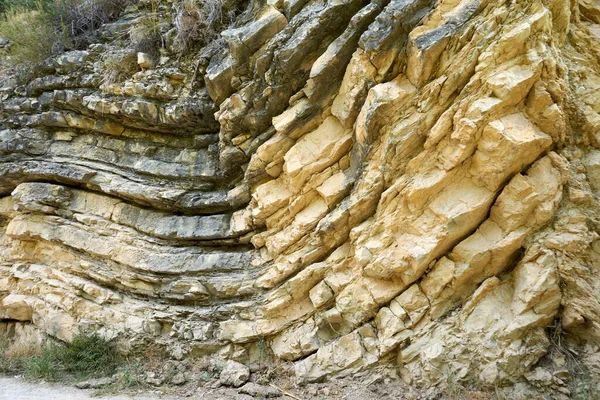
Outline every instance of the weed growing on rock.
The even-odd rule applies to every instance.
[[[562,323],[561,319],[556,319],[552,325],[548,328],[548,334],[551,344],[549,351],[549,356],[551,359],[562,360],[568,374],[568,388],[572,399],[579,400],[593,400],[600,399],[600,392],[598,389],[598,383],[581,359],[581,354],[569,340],[568,334],[562,328]]]
[[[95,41],[100,27],[104,24],[116,20],[126,8],[136,0],[59,0],[50,2],[44,8],[47,14],[52,18],[53,24],[62,35],[68,40],[70,48],[82,48]]]
[[[98,389],[95,393],[95,395],[109,395],[117,393],[134,392],[150,388],[150,385],[144,380],[145,372],[144,364],[140,362],[126,362],[125,364],[117,368],[114,379],[110,384]]]
[[[174,3],[175,15],[174,23],[177,30],[177,39],[181,47],[184,49],[188,48],[192,43],[199,41],[205,42],[215,36],[217,32],[215,26],[221,23],[223,16],[223,4],[221,0],[213,0],[200,2],[195,0],[182,0]]]

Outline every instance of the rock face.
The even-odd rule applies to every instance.
[[[224,385],[229,386],[239,387],[248,381],[250,375],[250,371],[248,367],[238,362],[232,360],[228,360],[220,374],[220,383]]]
[[[476,0],[336,0],[300,1],[276,0],[254,4],[222,35],[228,47],[189,66],[168,60],[150,64],[120,83],[102,84],[101,59],[119,47],[115,38],[50,60],[27,86],[3,87],[0,128],[0,214],[2,218],[0,265],[0,319],[30,323],[46,334],[68,341],[75,333],[92,329],[105,335],[166,344],[174,358],[208,355],[249,363],[268,352],[292,363],[300,381],[316,381],[385,366],[415,385],[438,385],[453,379],[494,386],[523,380],[550,351],[557,328],[583,348],[581,361],[597,359],[600,339],[600,5],[590,0],[528,0],[519,2]],[[143,11],[141,7],[122,17],[125,22]]]

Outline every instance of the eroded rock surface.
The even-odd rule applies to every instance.
[[[550,338],[558,329],[581,347],[592,374],[600,343],[600,7],[594,1],[532,0],[515,2],[478,0],[282,1],[253,4],[231,28],[221,33],[228,47],[209,56],[202,52],[193,67],[164,58],[120,83],[102,84],[100,58],[119,47],[111,40],[49,60],[41,75],[23,87],[3,87],[0,126],[0,209],[2,224],[0,263],[0,320],[32,324],[44,333],[67,341],[77,332],[93,329],[105,335],[166,344],[174,358],[208,355],[249,364],[268,353],[292,363],[298,380],[309,382],[385,367],[415,385],[438,385],[454,378],[491,387],[523,381],[556,344]],[[143,10],[140,6],[124,16],[125,21]]]

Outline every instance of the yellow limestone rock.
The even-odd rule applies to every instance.
[[[19,295],[15,294],[11,294],[1,300],[0,307],[0,312],[4,316],[1,318],[22,321],[31,321],[32,317],[33,311],[32,307],[28,304],[28,300],[27,296]]]

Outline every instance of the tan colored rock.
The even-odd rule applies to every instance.
[[[534,67],[528,66],[517,65],[492,77],[488,82],[492,89],[493,94],[500,99],[511,102],[517,103],[524,99],[534,83],[539,73],[535,69],[539,70],[540,64],[538,64]]]
[[[297,330],[287,331],[276,336],[273,340],[271,348],[276,356],[286,360],[295,360],[305,355],[310,354],[317,350],[320,345],[320,341],[316,334],[317,332],[317,328],[314,323],[314,320],[310,319]]]
[[[358,50],[353,56],[346,70],[344,78],[339,92],[332,105],[332,114],[337,117],[344,126],[350,128],[353,124],[355,119],[358,114],[357,110],[358,106],[356,103],[363,101],[367,94],[368,89],[372,86],[375,80],[376,70],[366,57],[362,51]]]
[[[138,52],[137,55],[137,62],[138,64],[142,70],[153,69],[155,65],[155,63],[151,55],[142,52]]]
[[[471,172],[490,189],[497,187],[505,179],[532,162],[545,150],[552,144],[551,138],[539,130],[521,114],[515,114],[489,124],[484,130],[476,152],[473,157],[473,162]]]
[[[591,186],[595,190],[600,190],[600,151],[594,150],[587,155],[584,161],[584,164],[586,168],[587,176]]]
[[[284,166],[284,170],[290,177],[293,183],[296,187],[301,186],[308,178],[312,174],[321,170],[330,163],[339,159],[341,154],[345,152],[350,144],[350,138],[336,118],[332,116],[326,119],[321,126],[301,139],[288,151],[284,157],[285,162]]]
[[[318,308],[325,304],[334,297],[332,291],[327,284],[323,281],[322,281],[310,290],[309,296],[315,308]]]
[[[28,300],[27,296],[19,295],[15,294],[11,294],[1,300],[0,307],[0,311],[3,315],[2,319],[8,319],[26,322],[31,321],[33,312],[32,307],[28,304]]]
[[[248,367],[242,364],[232,360],[228,360],[220,374],[219,382],[223,385],[228,386],[239,387],[248,381],[250,375],[250,371]]]

